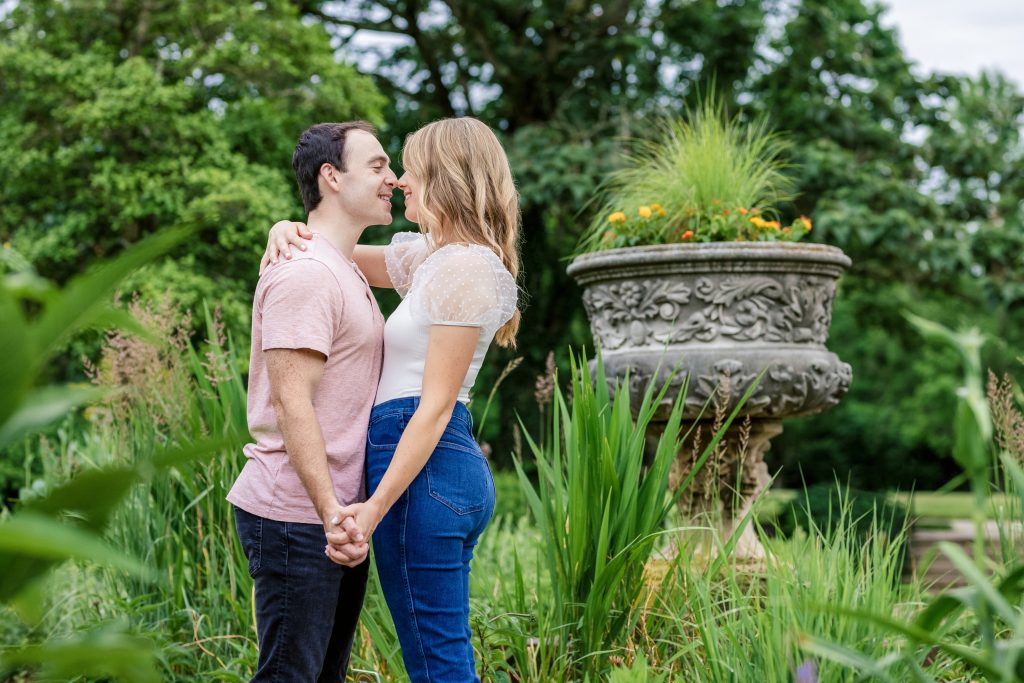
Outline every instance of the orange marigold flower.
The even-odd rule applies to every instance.
[[[725,216],[729,216],[731,212],[730,211],[728,208],[724,208],[723,211],[723,215]]]
[[[735,210],[742,216],[746,216],[748,214],[748,210],[746,208],[740,207]]]
[[[693,237],[695,235],[694,234],[693,230],[687,230],[681,235],[681,239],[683,240],[687,240]]]

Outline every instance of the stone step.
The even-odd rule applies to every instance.
[[[974,523],[970,520],[952,520],[947,528],[937,529],[921,529],[912,531],[909,541],[910,558],[905,578],[916,577],[922,579],[924,583],[938,589],[966,585],[964,579],[948,557],[938,550],[937,544],[941,542],[953,543],[961,547],[969,557],[973,557],[975,528]],[[1015,539],[1018,543],[1024,535],[1024,527],[1019,522],[1001,524],[991,520],[984,525],[986,555],[995,559],[1000,555],[1001,537]]]

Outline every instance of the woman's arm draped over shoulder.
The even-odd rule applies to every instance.
[[[385,251],[389,247],[366,245],[356,245],[353,255],[353,259],[371,287],[382,288],[393,288],[394,286],[385,264]]]

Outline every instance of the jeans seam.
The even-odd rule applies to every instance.
[[[286,522],[282,524],[284,537],[284,608],[283,613],[285,617],[282,621],[281,628],[282,632],[278,642],[287,644],[288,632],[290,593],[289,552],[290,545],[289,530],[289,524]],[[274,681],[276,682],[281,680],[281,663],[284,657],[277,657],[275,662]]]
[[[256,565],[255,569],[252,573],[253,579],[257,573],[258,574],[262,567],[262,556],[263,534],[264,531],[263,526],[263,518],[258,516],[258,532],[256,548],[255,547],[256,555]]]
[[[407,498],[402,513],[400,532],[400,539],[402,576],[411,617],[411,624],[420,658],[426,671],[428,682],[430,678],[428,662],[420,633],[411,584],[409,580],[406,534],[408,513],[411,506],[408,499],[409,491],[405,494]]]

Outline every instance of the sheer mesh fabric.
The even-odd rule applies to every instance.
[[[426,236],[420,233],[408,232],[399,232],[394,235],[390,244],[386,247],[384,252],[386,269],[396,291],[404,298],[407,294],[412,283],[413,273],[428,255],[429,247]]]
[[[428,257],[415,272],[409,296],[410,310],[414,319],[429,324],[472,326],[482,327],[482,337],[489,339],[511,318],[515,311],[518,291],[515,281],[494,252],[483,246],[447,245]]]

